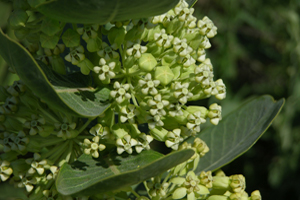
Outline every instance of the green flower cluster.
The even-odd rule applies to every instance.
[[[211,170],[206,172],[202,171],[198,176],[193,172],[197,167],[201,157],[205,156],[209,149],[205,142],[198,138],[197,137],[191,145],[185,142],[179,146],[179,149],[192,149],[196,152],[189,160],[169,170],[169,172],[166,176],[162,174],[156,177],[151,178],[151,180],[143,182],[151,199],[177,199],[198,200],[202,199],[211,200],[261,200],[261,196],[258,190],[252,192],[250,196],[245,192],[246,185],[244,176],[239,174],[238,175],[226,176],[223,171],[218,170],[213,177]]]
[[[226,95],[225,85],[221,79],[214,80],[213,66],[205,51],[211,47],[209,39],[216,35],[217,29],[208,17],[198,20],[193,16],[194,9],[189,7],[185,1],[181,0],[176,7],[164,14],[148,18],[108,23],[104,25],[69,24],[48,18],[35,10],[34,6],[40,1],[29,1],[15,0],[9,22],[14,31],[16,37],[20,40],[35,59],[40,61],[59,74],[66,74],[78,69],[85,75],[92,75],[96,86],[100,88],[106,87],[110,89],[111,106],[96,119],[88,119],[66,115],[56,110],[37,97],[19,80],[11,86],[0,88],[0,144],[4,153],[0,155],[0,181],[9,181],[19,187],[25,187],[31,199],[72,199],[72,197],[60,195],[55,188],[55,179],[62,164],[75,161],[80,155],[86,154],[96,158],[115,150],[118,154],[140,152],[150,149],[150,144],[154,139],[164,143],[174,151],[190,148],[196,152],[189,160],[171,169],[162,183],[160,175],[145,183],[149,196],[153,199],[163,199],[167,198],[178,199],[245,199],[260,200],[259,192],[254,192],[249,199],[245,192],[244,178],[239,175],[229,177],[218,176],[212,177],[210,172],[203,172],[197,177],[194,172],[200,160],[209,149],[201,139],[196,138],[193,144],[181,143],[188,137],[198,134],[208,118],[212,124],[217,125],[221,119],[221,106],[213,102],[208,108],[204,106],[190,106],[188,102],[204,99],[213,96],[221,101]]]

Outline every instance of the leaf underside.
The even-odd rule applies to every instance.
[[[63,112],[73,115],[87,117],[96,117],[103,113],[110,105],[108,101],[109,95],[109,90],[105,88],[96,89],[89,86],[88,84],[92,77],[77,74],[68,76],[63,76],[56,73],[42,63],[36,61],[25,48],[18,43],[14,41],[4,34],[0,28],[0,54],[11,67],[13,68],[25,85],[29,87],[34,93],[51,107]]]
[[[189,159],[194,153],[192,149],[187,149],[166,155],[166,156],[152,150],[147,151],[143,151],[139,154],[127,155],[123,155],[111,154],[106,157],[95,159],[87,155],[83,155],[75,162],[71,164],[64,164],[60,170],[57,178],[56,185],[59,192],[64,195],[71,195],[75,194],[80,196],[97,194],[105,192],[117,190],[127,186],[130,186],[141,182],[159,174]]]
[[[109,22],[124,21],[131,19],[147,18],[153,16],[162,14],[166,12],[175,6],[178,2],[178,0],[112,0],[88,0],[90,1],[82,0],[62,0],[58,1],[49,1],[39,5],[36,7],[38,11],[51,18],[65,22],[73,23],[92,24],[105,24]]]
[[[284,98],[274,102],[272,97],[268,95],[264,95],[247,102],[239,108],[228,115],[216,126],[208,127],[196,136],[199,137],[207,144],[210,150],[204,157],[200,159],[200,163],[195,171],[198,175],[201,171],[214,171],[231,162],[251,148],[267,129],[271,124],[280,111],[284,103]],[[186,142],[192,143],[194,139],[190,137]]]

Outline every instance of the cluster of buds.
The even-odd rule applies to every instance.
[[[95,120],[66,115],[45,104],[20,81],[15,82],[12,86],[0,88],[0,150],[4,152],[0,157],[0,181],[9,181],[20,187],[25,187],[31,199],[73,199],[58,193],[55,187],[55,179],[62,164],[66,162],[72,162],[84,153],[96,158],[113,150],[120,154],[140,153],[150,149],[150,144],[154,139],[160,141],[173,150],[192,149],[196,152],[189,160],[169,170],[169,174],[163,182],[160,175],[146,184],[149,197],[156,199],[166,198],[195,200],[199,199],[222,200],[240,199],[259,200],[261,195],[256,190],[249,198],[245,190],[245,183],[243,175],[225,176],[212,176],[210,172],[203,172],[198,176],[193,172],[197,167],[200,160],[209,150],[205,142],[197,137],[192,145],[184,141],[187,137],[194,136],[200,132],[202,124],[208,120],[216,126],[221,119],[221,106],[214,103],[207,108],[203,106],[190,106],[189,102],[204,99],[213,96],[221,101],[226,95],[226,88],[221,78],[215,81],[212,64],[205,51],[212,46],[208,40],[216,35],[217,29],[208,16],[199,21],[193,14],[194,10],[184,0],[180,0],[176,7],[161,15],[153,17],[119,22],[112,22],[104,25],[94,24],[74,24],[72,29],[63,22],[44,17],[38,18],[30,15],[36,14],[36,10],[26,3],[15,3],[15,7],[9,21],[17,38],[24,41],[27,49],[35,59],[40,60],[54,71],[64,75],[77,68],[84,75],[91,75],[96,87],[106,87],[110,89],[111,106]],[[148,129],[140,128],[147,123]],[[97,125],[89,126],[91,121]]]

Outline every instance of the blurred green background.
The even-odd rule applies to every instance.
[[[245,154],[227,166],[223,168],[227,175],[241,173],[245,175],[247,184],[246,190],[249,194],[254,190],[259,189],[264,200],[287,199],[300,200],[300,194],[300,88],[300,0],[266,0],[262,1],[244,0],[198,0],[195,6],[195,11],[197,18],[208,16],[218,28],[218,35],[211,39],[212,48],[207,51],[214,67],[215,79],[222,78],[227,87],[227,98],[220,102],[224,111],[224,115],[240,105],[242,101],[251,96],[255,95],[270,94],[277,100],[283,97],[287,100],[282,111],[259,141]]]
[[[227,166],[223,168],[227,175],[242,173],[246,178],[247,184],[246,191],[250,194],[253,190],[260,189],[264,200],[287,199],[300,200],[300,192],[299,188],[300,180],[300,106],[300,75],[300,0],[266,0],[262,1],[244,0],[198,0],[195,6],[195,14],[199,19],[208,16],[218,28],[218,35],[211,40],[212,48],[206,51],[214,66],[215,79],[222,78],[227,87],[227,98],[219,102],[223,108],[223,116],[237,107],[246,99],[254,95],[271,94],[275,99],[286,98],[286,103],[282,111],[273,124],[258,142],[245,154]],[[0,85],[9,85],[18,77],[7,72],[7,67],[0,57]],[[0,26],[5,29],[5,23],[10,11],[10,6],[0,1]]]

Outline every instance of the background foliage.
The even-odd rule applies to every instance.
[[[251,191],[256,189],[260,190],[264,199],[300,199],[300,193],[298,189],[300,149],[300,134],[299,115],[300,107],[298,103],[300,99],[300,78],[299,74],[300,48],[300,2],[296,0],[285,1],[279,0],[252,1],[226,0],[222,1],[214,0],[198,0],[195,9],[197,19],[207,15],[218,26],[218,34],[212,41],[212,48],[208,53],[214,66],[215,76],[222,78],[227,86],[227,98],[221,102],[225,115],[238,106],[247,98],[253,95],[270,94],[276,99],[285,97],[287,101],[284,108],[271,127],[254,147],[243,156],[223,169],[228,174],[243,173],[247,179],[247,190]],[[7,73],[7,67],[0,58],[0,85],[9,85],[17,78]],[[0,1],[0,26],[5,27],[5,22],[10,11],[9,6]]]
[[[299,72],[300,66],[300,0],[294,0],[285,1],[281,0],[250,1],[228,0],[223,1],[213,0],[199,0],[195,6],[197,19],[207,15],[212,19],[218,28],[218,34],[212,41],[212,48],[208,53],[214,66],[216,76],[223,79],[227,87],[227,97],[220,103],[224,109],[224,115],[240,104],[242,100],[253,95],[270,94],[276,99],[283,97],[287,100],[283,109],[272,125],[252,149],[223,169],[227,173],[243,173],[247,179],[247,189],[259,188],[264,199],[300,199],[300,192],[298,188],[300,176],[300,123],[300,104],[300,76]]]

